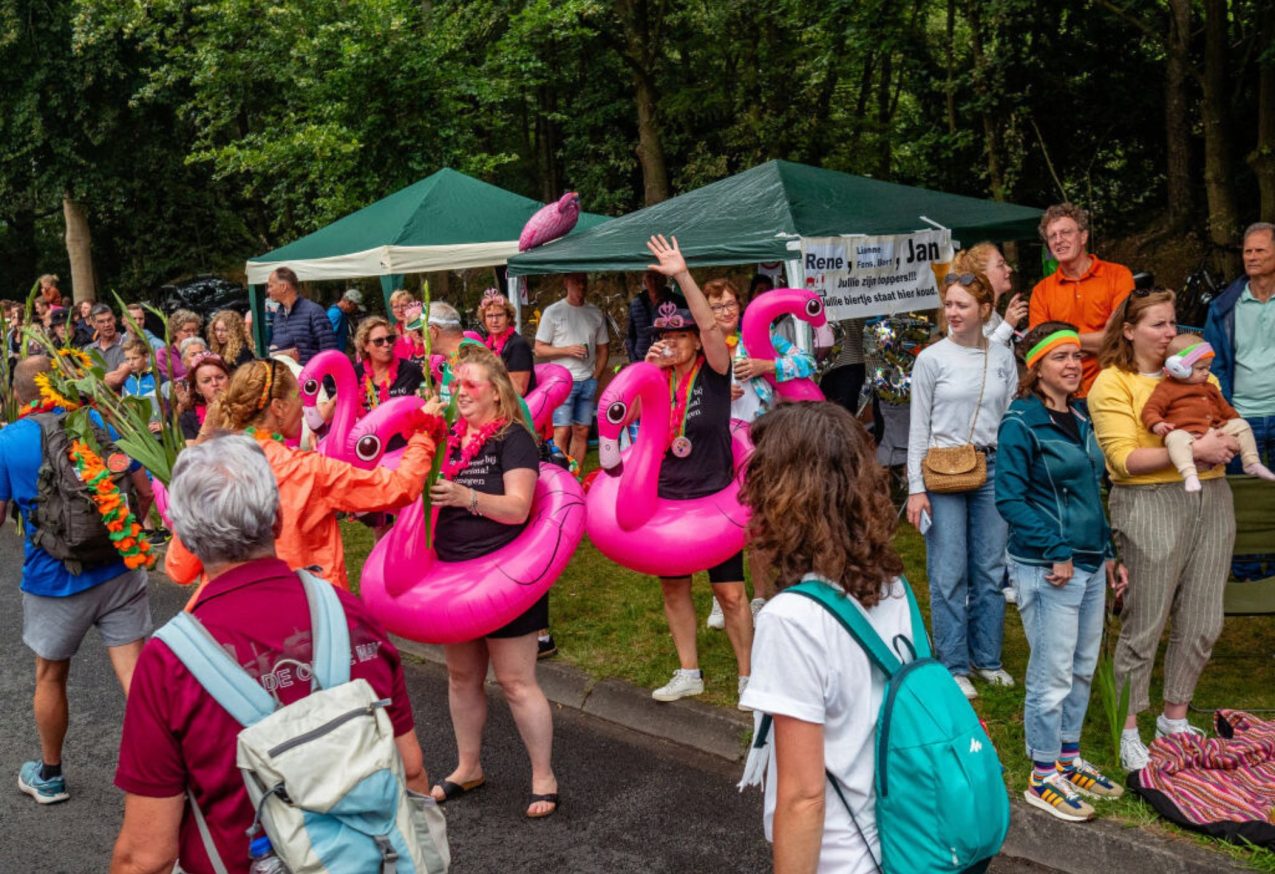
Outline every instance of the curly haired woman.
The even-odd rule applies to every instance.
[[[220,357],[233,369],[251,360],[255,357],[248,343],[247,327],[242,316],[233,310],[223,310],[214,314],[208,325],[207,336],[209,349]]]
[[[773,842],[775,871],[874,872],[880,851],[874,812],[874,730],[884,691],[884,676],[873,670],[863,649],[819,603],[783,592],[803,580],[816,579],[856,600],[885,641],[913,634],[900,559],[891,545],[896,523],[885,472],[876,463],[872,443],[863,427],[841,406],[828,402],[780,405],[752,423],[754,447],[740,499],[752,510],[750,533],[754,547],[771,555],[778,593],[758,614],[750,680],[740,703],[773,718],[773,743],[757,754],[766,756],[764,824],[767,838]],[[855,820],[835,793],[826,773],[835,775]]]

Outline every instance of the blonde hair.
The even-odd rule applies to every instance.
[[[466,343],[458,349],[456,370],[463,366],[472,364],[481,368],[496,390],[497,417],[506,420],[508,424],[500,430],[502,435],[513,425],[517,424],[526,427],[522,411],[521,399],[511,381],[507,370],[502,360],[485,346]]]
[[[1144,294],[1130,293],[1116,311],[1106,327],[1098,354],[1098,361],[1101,367],[1115,367],[1120,370],[1131,373],[1136,372],[1137,366],[1132,342],[1124,336],[1124,326],[1136,327],[1150,307],[1165,303],[1174,304],[1176,295],[1171,289],[1156,288]]]
[[[234,365],[245,346],[247,336],[246,325],[242,316],[234,310],[220,310],[209,321],[206,333],[209,350],[223,358],[230,366]],[[219,322],[223,323],[226,327],[229,338],[223,345],[216,338],[215,325]]]
[[[277,399],[286,400],[296,395],[298,391],[296,379],[286,365],[273,359],[265,359],[246,363],[235,370],[224,392],[215,404],[220,421],[229,429],[239,431],[260,422],[268,412],[269,401]]]
[[[986,275],[987,268],[994,254],[1000,254],[999,248],[993,243],[989,241],[983,241],[957,253],[953,262],[953,271],[957,273],[972,273]]]
[[[397,289],[390,295],[388,304],[391,309],[397,304],[401,302],[410,304],[417,301],[417,297],[409,291],[404,289]]]
[[[354,351],[357,358],[366,358],[365,346],[370,335],[375,328],[384,328],[391,331],[391,326],[388,320],[381,316],[373,315],[361,320],[356,331],[354,341]]]

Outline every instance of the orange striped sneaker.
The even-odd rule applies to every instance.
[[[1060,762],[1057,766],[1059,772],[1078,792],[1091,797],[1113,799],[1121,797],[1124,791],[1122,786],[1111,781],[1094,766],[1077,756],[1066,768]]]
[[[1043,778],[1038,778],[1034,770],[1024,793],[1025,800],[1032,806],[1042,809],[1060,819],[1070,822],[1084,822],[1094,817],[1094,809],[1082,799],[1073,789],[1071,785],[1061,774],[1056,772]]]

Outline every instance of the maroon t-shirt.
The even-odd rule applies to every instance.
[[[236,737],[242,726],[211,697],[165,644],[155,638],[146,643],[134,673],[127,705],[115,784],[127,793],[165,799],[191,790],[209,825],[216,845],[230,872],[247,872],[249,861],[246,831],[253,819],[253,811],[236,764]],[[192,611],[241,666],[286,705],[310,692],[309,672],[286,660],[312,664],[311,629],[308,604],[300,581],[281,559],[263,559],[242,565],[209,582]],[[356,597],[337,588],[350,627],[351,677],[366,679],[379,696],[392,700],[387,712],[397,737],[415,728],[398,651]],[[180,859],[182,870],[196,874],[212,871],[193,817],[188,808],[180,826]]]

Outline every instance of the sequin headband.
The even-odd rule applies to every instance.
[[[1025,363],[1028,368],[1033,367],[1038,361],[1055,348],[1064,345],[1080,345],[1080,338],[1076,331],[1064,329],[1049,334],[1031,348],[1025,356]]]

